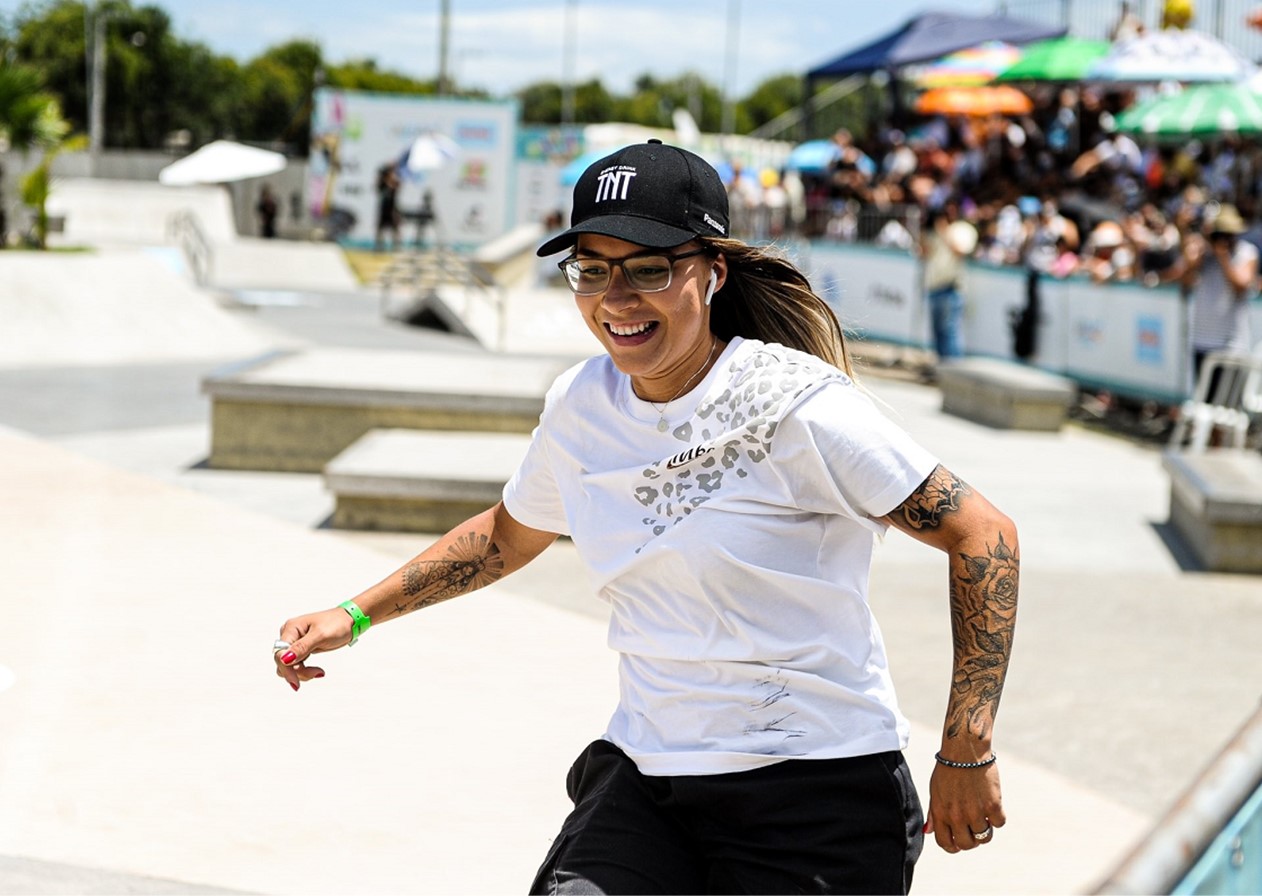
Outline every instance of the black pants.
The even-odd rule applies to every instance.
[[[923,843],[923,816],[911,777],[900,752],[842,759],[789,760],[745,772],[715,775],[656,777],[642,775],[628,756],[607,741],[597,741],[585,749],[568,772],[567,789],[575,807],[564,823],[531,887],[533,894],[907,893]]]

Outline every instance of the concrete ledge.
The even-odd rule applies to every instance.
[[[426,432],[410,430],[372,430],[331,461],[324,469],[325,486],[336,498],[332,524],[338,528],[422,532],[443,532],[499,501],[504,486],[519,464],[529,445],[528,435],[478,432]]]
[[[939,366],[937,374],[943,398],[942,411],[996,428],[1042,431],[1058,431],[1077,396],[1077,389],[1072,380],[1031,367],[991,359],[971,358]]]
[[[1167,453],[1163,459],[1163,466],[1169,475],[1171,484],[1170,523],[1186,541],[1207,569],[1226,572],[1262,573],[1262,457],[1255,452],[1221,449],[1197,453]]]
[[[211,450],[208,464],[215,468],[316,472],[371,429],[389,428],[529,433],[537,423],[546,390],[571,361],[565,359],[505,356],[486,353],[424,353],[323,349],[263,359],[254,365],[214,374],[203,381],[203,391],[211,398]]]

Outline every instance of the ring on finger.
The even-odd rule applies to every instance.
[[[988,823],[985,829],[980,832],[973,832],[973,838],[977,841],[984,841],[989,839],[993,832],[993,826]]]

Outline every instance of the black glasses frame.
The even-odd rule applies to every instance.
[[[587,293],[580,293],[566,271],[569,266],[581,260],[605,263],[609,268],[609,279],[611,283],[614,269],[621,268],[624,279],[631,282],[624,264],[630,260],[661,257],[669,261],[669,271],[666,284],[656,289],[641,289],[634,287],[637,292],[651,293],[664,291],[670,287],[673,282],[673,268],[677,261],[703,254],[709,254],[710,249],[701,248],[677,254],[651,251],[642,252],[616,259],[604,258],[580,259],[575,255],[558,262],[558,267],[571,290],[577,295],[596,295],[608,290],[608,282],[603,288]]]

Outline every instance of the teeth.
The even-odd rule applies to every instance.
[[[643,332],[649,329],[653,323],[642,323],[640,324],[620,326],[613,324],[609,324],[609,328],[613,334],[621,336],[632,336]]]

